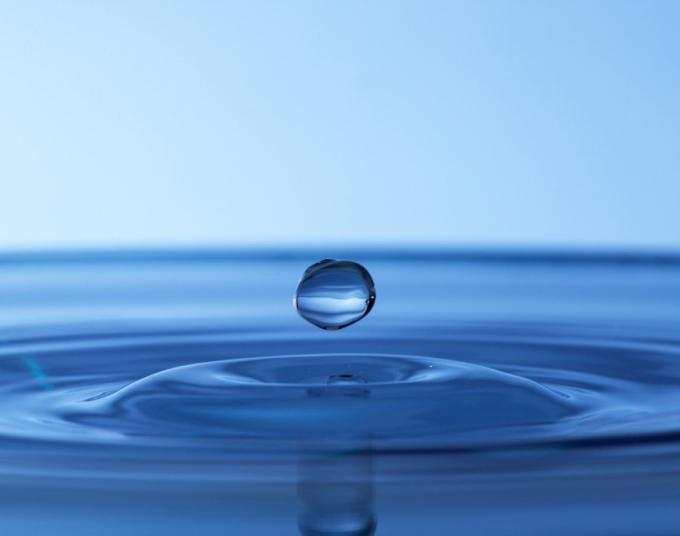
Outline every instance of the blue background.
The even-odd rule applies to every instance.
[[[567,1],[563,2],[92,2],[6,2],[0,20],[0,248],[76,246],[266,244],[529,244],[646,247],[680,246],[680,2]]]

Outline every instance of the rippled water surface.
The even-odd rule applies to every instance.
[[[286,251],[254,253],[207,251],[6,255],[0,259],[0,483],[3,534],[174,534],[379,535],[522,534],[680,534],[680,517],[675,514],[680,495],[680,260],[672,255],[618,255],[449,252]],[[304,268],[330,254],[360,262],[371,272],[380,296],[370,316],[342,331],[322,331],[298,318],[289,304]]]

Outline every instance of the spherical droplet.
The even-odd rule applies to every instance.
[[[360,264],[350,261],[340,261],[325,259],[314,264],[305,271],[297,288],[294,300],[294,305],[298,313],[309,322],[325,330],[337,330],[348,326],[358,321],[369,313],[374,304],[376,295],[373,281],[368,271]]]

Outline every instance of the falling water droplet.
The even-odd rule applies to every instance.
[[[358,321],[369,313],[373,306],[376,298],[374,283],[368,271],[360,264],[350,261],[340,261],[325,259],[314,264],[305,271],[297,288],[294,300],[294,305],[298,313],[309,322],[325,330],[337,330],[348,326]]]

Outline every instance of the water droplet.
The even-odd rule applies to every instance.
[[[373,306],[376,298],[374,283],[368,271],[360,264],[350,261],[340,261],[325,259],[314,264],[305,271],[297,288],[294,300],[294,305],[298,313],[309,322],[325,330],[337,330],[348,326],[358,321],[369,313]]]

